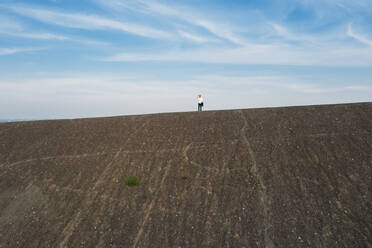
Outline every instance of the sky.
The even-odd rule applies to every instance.
[[[372,0],[180,0],[174,1],[154,0],[0,0],[0,119],[56,119],[192,111],[197,110],[197,94],[203,94],[206,110],[234,109],[372,101]]]

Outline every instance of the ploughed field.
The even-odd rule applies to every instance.
[[[335,105],[180,113],[68,120],[38,121],[0,124],[0,247],[372,247],[372,103]],[[130,187],[124,181],[131,176],[139,176],[139,185]]]

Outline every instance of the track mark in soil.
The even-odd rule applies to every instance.
[[[252,161],[252,165],[251,170],[252,174],[256,176],[259,181],[261,187],[258,187],[258,191],[261,196],[260,198],[263,206],[264,216],[264,235],[265,247],[269,248],[273,248],[274,246],[273,242],[269,236],[268,231],[269,227],[271,226],[269,213],[268,202],[267,189],[264,183],[262,176],[258,171],[256,158],[250,143],[246,135],[246,132],[248,128],[248,124],[247,120],[242,111],[239,111],[240,114],[244,122],[244,126],[241,129],[240,133],[243,140],[247,148]]]
[[[25,163],[29,163],[41,160],[48,161],[46,160],[61,159],[71,159],[88,157],[95,156],[101,156],[111,154],[116,154],[117,152],[118,151],[108,152],[110,153],[105,152],[101,151],[103,152],[91,153],[85,153],[73,155],[48,156],[37,158],[32,158],[21,160],[11,163],[6,163],[0,164],[0,168],[3,167],[10,167]],[[145,153],[166,153],[171,151],[178,152],[176,151],[181,151],[185,152],[185,149],[171,148],[170,149],[148,150],[139,149],[137,150],[120,150],[120,153],[124,154]],[[207,167],[203,167],[200,165],[194,162],[191,161],[189,162],[195,166],[206,169],[216,170],[218,170],[213,168]],[[205,147],[206,146],[200,145],[192,148],[193,149],[197,149]],[[187,150],[191,148],[189,146],[186,151],[187,153]],[[187,145],[190,146],[191,144]]]
[[[121,151],[121,150],[117,151],[115,155],[111,161],[106,167],[94,185],[91,191],[88,191],[86,196],[83,202],[82,207],[72,218],[62,232],[60,236],[62,240],[59,245],[58,247],[63,248],[65,247],[73,233],[80,223],[82,219],[81,214],[81,209],[90,209],[90,208],[98,194],[97,188],[100,184],[104,183],[110,171],[111,167],[114,163],[118,157]]]
[[[219,173],[219,169],[217,168],[209,167],[205,167],[200,164],[195,162],[191,160],[187,154],[193,144],[193,142],[192,142],[186,146],[183,150],[183,155],[186,162],[191,164],[196,167],[197,167],[202,170],[205,169],[207,170],[216,172],[217,174]],[[200,185],[199,185],[195,187],[204,190],[208,193],[208,195],[212,194],[212,189],[210,189],[210,184],[208,184],[209,186],[208,188]],[[204,178],[200,178],[201,172],[198,172],[195,177],[194,180],[199,181],[197,180],[201,180]],[[195,185],[197,185],[196,183]]]
[[[62,241],[59,245],[60,248],[62,248],[66,247],[66,244],[73,233],[75,229],[76,229],[79,224],[81,220],[81,211],[79,210],[75,215],[74,217],[67,225],[64,229],[61,235],[63,237],[64,235],[64,239]]]
[[[168,162],[168,163],[164,171],[164,173],[160,182],[160,185],[158,185],[158,189],[154,195],[150,203],[144,212],[144,214],[145,214],[141,225],[135,239],[132,247],[137,247],[137,245],[141,237],[144,230],[144,228],[148,220],[153,208],[155,204],[155,202],[158,198],[158,196],[163,187],[164,183],[165,180],[167,176],[171,166],[171,162]]]
[[[22,160],[8,164],[5,163],[0,166],[6,166],[10,167],[25,163],[28,163],[41,160],[47,161],[45,160],[62,159],[81,158],[93,156],[99,156],[107,154],[108,153],[99,152],[97,153],[88,153],[73,155],[69,155],[53,156],[49,156],[37,158],[33,158]]]
[[[190,149],[193,144],[191,141],[183,150],[183,155],[187,163],[189,163],[196,167],[201,168],[199,169],[204,169],[217,172],[218,174],[219,170],[220,169],[211,167],[203,166],[200,164],[193,161],[188,157],[187,153]],[[199,148],[201,147],[196,147]],[[192,148],[195,149],[197,148]]]

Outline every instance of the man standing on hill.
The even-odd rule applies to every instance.
[[[197,99],[198,97],[198,112],[201,112],[204,104],[203,103],[203,99],[201,95],[202,94],[198,94]]]

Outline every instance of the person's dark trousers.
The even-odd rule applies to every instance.
[[[198,112],[202,111],[203,104],[198,104]]]

